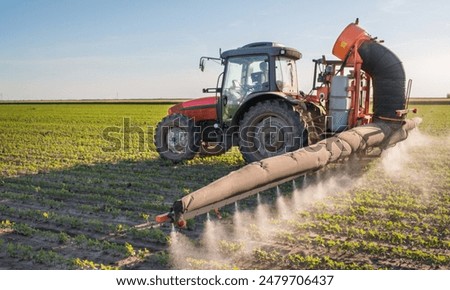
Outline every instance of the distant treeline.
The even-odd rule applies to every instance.
[[[174,104],[189,100],[190,99],[82,99],[78,100],[6,100],[0,101],[0,104],[66,104]],[[410,98],[410,104],[430,104],[443,105],[450,104],[450,92],[446,98]]]
[[[8,100],[0,101],[0,104],[174,104],[182,102],[189,99],[91,99],[82,99],[80,100]]]

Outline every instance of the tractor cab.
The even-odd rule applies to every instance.
[[[238,120],[238,113],[246,108],[246,103],[251,104],[251,100],[264,95],[277,94],[281,97],[298,95],[297,74],[295,61],[301,58],[301,53],[292,48],[288,48],[281,44],[270,42],[259,42],[249,44],[240,48],[226,51],[221,54],[222,61],[225,66],[222,87],[217,89],[220,93],[217,105],[219,122],[227,126],[236,124]]]

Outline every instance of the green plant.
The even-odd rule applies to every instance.
[[[30,225],[19,223],[19,224],[17,223],[13,225],[13,230],[19,234],[26,236],[31,236],[37,231],[29,226]]]
[[[66,244],[70,241],[70,237],[67,233],[63,232],[60,232],[58,235],[58,239],[60,244]]]
[[[170,263],[170,256],[168,252],[164,251],[160,251],[152,255],[150,259],[158,264],[162,265],[163,266],[168,266]]]
[[[262,249],[258,248],[257,248],[253,250],[253,255],[258,262],[265,263],[273,263],[277,261],[281,258],[281,254],[275,250],[268,252]]]
[[[237,255],[243,249],[244,245],[242,242],[233,242],[222,240],[220,240],[218,244],[219,251],[223,257],[231,257]]]
[[[8,229],[13,228],[14,223],[13,223],[9,220],[2,220],[0,224],[0,228],[4,229]]]
[[[126,250],[127,256],[135,256],[136,254],[136,252],[133,246],[127,242],[126,242],[124,246]]]
[[[75,268],[82,269],[92,269],[97,270],[95,269],[106,270],[117,270],[120,268],[116,266],[107,265],[96,263],[93,261],[92,261],[85,259],[83,260],[79,258],[74,258],[71,263]]]

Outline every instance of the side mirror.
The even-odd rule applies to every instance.
[[[200,58],[199,67],[202,72],[203,72],[205,68],[205,60],[209,60],[222,61],[222,59],[221,58],[209,57],[203,56]]]
[[[204,58],[201,58],[200,60],[199,67],[202,72],[203,72],[205,67],[204,62]]]

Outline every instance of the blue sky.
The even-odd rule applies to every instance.
[[[450,5],[448,1],[390,0],[366,1],[292,1],[284,0],[234,1],[193,0],[139,1],[90,1],[0,0],[0,99],[76,99],[99,98],[164,98],[201,97],[201,88],[215,86],[217,76],[221,69],[220,65],[210,62],[203,74],[198,68],[198,60],[203,55],[218,56],[219,47],[225,50],[234,48],[256,41],[276,41],[298,49],[304,54],[298,65],[300,89],[307,91],[311,88],[313,68],[311,59],[325,55],[332,59],[331,49],[336,38],[345,26],[359,17],[361,26],[371,34],[385,40],[385,45],[398,55],[403,62],[408,77],[413,79],[412,96],[429,96],[444,97],[450,90]]]

